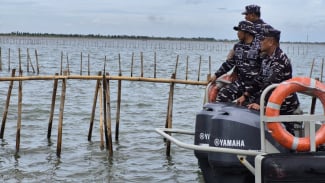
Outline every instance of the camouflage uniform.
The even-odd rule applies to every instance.
[[[233,49],[234,51],[234,56],[230,59],[224,62],[216,72],[215,74],[217,78],[231,70],[235,65],[235,71],[237,75],[237,79],[232,83],[225,87],[221,88],[218,94],[216,101],[221,102],[230,102],[236,99],[241,96],[246,89],[246,87],[259,72],[260,70],[260,63],[258,55],[259,55],[259,45],[255,39],[251,44],[245,44],[245,42],[241,41],[235,44]],[[254,35],[253,27],[253,23],[246,21],[240,22],[238,27],[234,27],[235,30],[250,29],[248,30],[242,30],[245,31],[251,31]]]
[[[255,103],[260,103],[260,97],[263,90],[269,85],[276,83],[281,83],[281,82],[292,78],[292,67],[290,61],[285,53],[278,47],[277,48],[272,56],[265,56],[262,61],[262,64],[260,73],[254,80],[255,84],[251,85],[254,86],[250,88],[246,91],[251,94],[256,93],[253,95],[255,98]],[[296,93],[293,93],[286,97],[280,108],[280,115],[284,115],[301,114],[303,112],[298,110],[299,108],[299,102],[298,97]],[[294,135],[295,135],[294,130],[294,123],[290,123],[286,122],[285,125],[287,131]],[[265,104],[267,104],[268,99],[272,92],[269,92],[265,98]],[[301,123],[296,123],[296,124],[301,126]]]
[[[262,35],[263,31],[263,27],[266,26],[270,26],[270,25],[266,23],[260,18],[258,20],[254,21],[251,22],[254,24],[254,29],[256,33],[255,36],[257,41],[259,42],[263,36]],[[259,17],[261,13],[260,10],[260,6],[256,5],[247,5],[245,8],[245,12],[241,13],[244,15],[245,15],[249,13],[259,14]]]
[[[261,70],[259,74],[254,80],[251,87],[246,91],[250,94],[255,94],[256,98],[257,98],[255,102],[257,103],[261,102],[259,98],[263,90],[268,86],[275,83],[281,83],[281,82],[292,78],[292,68],[291,63],[286,54],[278,47],[272,56],[263,55],[262,61]],[[299,102],[297,94],[293,93],[293,94],[289,95],[282,104],[280,111],[280,114],[291,114],[299,107]],[[266,98],[266,102],[270,95],[270,93]]]

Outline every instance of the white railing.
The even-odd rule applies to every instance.
[[[254,174],[255,168],[246,161],[241,157],[250,156],[255,156],[260,154],[271,153],[275,153],[267,150],[271,149],[273,148],[266,148],[268,145],[267,141],[265,137],[265,129],[267,130],[266,123],[271,122],[305,122],[304,127],[305,125],[305,135],[309,133],[310,142],[315,142],[315,128],[316,121],[325,121],[325,115],[312,115],[308,114],[298,115],[281,115],[274,117],[269,117],[265,116],[265,110],[264,103],[265,105],[264,99],[267,93],[279,85],[280,84],[272,84],[266,88],[263,92],[261,96],[260,107],[260,117],[261,149],[253,150],[247,150],[227,148],[207,146],[198,145],[190,144],[182,142],[171,136],[171,133],[177,133],[190,135],[194,135],[195,133],[191,131],[187,131],[183,130],[166,128],[159,128],[155,129],[156,132],[178,146],[187,149],[203,151],[210,152],[219,152],[223,153],[236,154],[239,160],[244,165]],[[315,152],[316,150],[315,143],[310,143],[310,151]],[[302,93],[308,95],[308,93]],[[315,89],[314,87],[310,89]]]

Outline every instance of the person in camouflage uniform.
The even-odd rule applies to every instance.
[[[237,75],[237,79],[233,82],[227,86],[220,89],[218,93],[216,101],[219,102],[231,102],[241,96],[245,90],[245,86],[247,86],[249,81],[250,81],[259,73],[260,67],[260,61],[258,60],[259,50],[259,44],[256,44],[255,37],[255,32],[253,29],[253,23],[248,21],[241,21],[238,26],[234,26],[234,30],[238,31],[237,34],[240,41],[233,46],[234,54],[231,58],[226,60],[215,73],[214,80],[219,77],[231,70],[235,66],[235,71]]]
[[[258,110],[260,109],[259,102],[260,104],[260,97],[263,90],[268,86],[272,84],[279,83],[292,78],[292,66],[290,60],[287,56],[281,49],[279,45],[280,35],[280,31],[275,29],[270,26],[265,26],[263,29],[263,37],[261,43],[261,52],[263,53],[261,57],[262,61],[261,69],[259,73],[253,80],[251,87],[247,87],[247,89],[241,97],[237,99],[238,104],[243,104],[245,100],[248,100],[251,96],[255,96],[255,101],[247,105],[249,109],[250,108]],[[293,93],[288,96],[282,104],[280,110],[280,115],[284,115],[299,114],[298,112],[300,112],[299,107],[300,102],[296,93]],[[293,134],[293,123],[285,123],[287,130]],[[272,92],[269,92],[266,96],[265,100],[265,104],[267,104],[268,99]]]
[[[261,10],[260,6],[256,5],[248,5],[245,7],[245,11],[241,14],[245,15],[245,19],[248,21],[252,22],[254,25],[254,29],[256,33],[255,38],[256,36],[256,40],[260,41],[262,37],[262,33],[263,29],[262,27],[270,24],[265,23],[261,17],[261,13],[260,8]]]
[[[253,44],[260,44],[260,41],[262,37],[263,27],[266,26],[271,26],[262,20],[264,19],[261,19],[261,10],[260,12],[261,7],[257,5],[251,4],[253,5],[247,5],[244,12],[241,13],[244,15],[245,15],[245,20],[252,22],[255,25],[253,25],[255,33],[255,40],[253,41],[257,42]],[[234,56],[234,51],[235,50],[231,49],[228,54],[227,58],[229,59]]]

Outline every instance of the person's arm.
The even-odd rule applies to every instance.
[[[232,59],[228,60],[225,61],[215,73],[216,78],[220,77],[221,76],[231,70],[235,65],[235,61],[232,57]]]

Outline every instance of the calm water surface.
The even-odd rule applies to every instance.
[[[23,96],[21,137],[19,154],[15,155],[17,120],[18,83],[14,83],[13,92],[11,98],[4,137],[1,141],[0,154],[0,182],[110,182],[114,183],[139,182],[202,183],[203,179],[192,151],[172,145],[170,158],[166,156],[164,141],[153,129],[165,126],[169,89],[169,83],[156,83],[123,81],[119,140],[113,140],[114,154],[111,158],[105,149],[100,150],[99,117],[99,106],[96,112],[94,128],[91,143],[87,139],[96,82],[91,80],[67,80],[67,86],[63,124],[63,137],[61,158],[56,157],[57,137],[57,128],[60,102],[61,82],[59,82],[51,139],[47,140],[47,129],[52,95],[53,81],[23,81]],[[169,78],[175,70],[176,59],[178,54],[177,78],[186,79],[186,63],[188,59],[188,80],[204,80],[210,71],[209,60],[210,55],[212,73],[222,63],[233,43],[214,42],[158,41],[120,40],[42,38],[14,38],[2,37],[0,42],[2,51],[1,59],[3,68],[0,72],[0,76],[9,76],[8,66],[9,52],[10,47],[10,69],[18,68],[18,50],[20,49],[24,72],[24,76],[36,74],[26,72],[27,47],[35,68],[35,49],[37,50],[40,67],[40,75],[53,75],[60,71],[61,53],[63,54],[63,67],[70,66],[71,74],[80,74],[81,52],[83,63],[83,75],[87,75],[87,64],[89,55],[91,76],[103,70],[105,55],[107,59],[106,70],[112,75],[118,75],[118,59],[120,54],[122,75],[130,77],[132,52],[134,56],[133,76],[140,76],[140,68],[141,52],[143,52],[144,68],[144,77],[153,77],[154,69],[154,57],[156,53],[157,71],[157,78]],[[174,96],[173,127],[188,130],[194,130],[195,114],[201,109],[203,100],[204,90],[203,86],[176,84]],[[325,54],[325,46],[312,44],[282,44],[282,48],[292,60],[295,76],[309,76],[312,60],[315,59],[315,66],[311,77],[319,77],[321,70],[321,62]],[[116,103],[117,81],[110,81],[111,91],[113,139],[115,139]],[[9,82],[0,82],[0,111],[2,117],[8,90]],[[193,137],[177,135],[179,139],[189,143],[193,143]],[[306,98],[301,98],[304,107],[309,108],[310,100]],[[322,110],[320,105],[317,110]],[[201,65],[199,70],[200,59]]]

